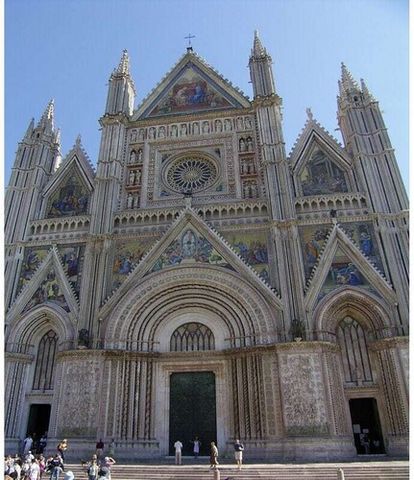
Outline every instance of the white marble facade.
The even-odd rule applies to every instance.
[[[98,438],[115,439],[118,459],[166,456],[170,445],[170,376],[179,372],[214,372],[215,383],[216,438],[222,453],[230,455],[235,437],[243,439],[250,456],[277,460],[355,458],[358,448],[355,431],[365,423],[351,407],[352,400],[363,399],[376,407],[378,422],[364,427],[379,436],[383,453],[406,456],[408,443],[408,202],[377,100],[342,67],[338,105],[339,124],[346,148],[339,144],[310,114],[290,154],[284,149],[279,92],[275,90],[270,56],[256,34],[249,62],[254,98],[249,99],[190,49],[138,107],[134,107],[135,90],[126,51],[110,79],[105,114],[101,117],[102,141],[96,170],[92,167],[79,139],[56,169],[60,154],[59,136],[53,125],[54,106],[51,102],[37,125],[32,122],[19,146],[6,198],[5,277],[6,312],[5,427],[6,450],[16,450],[27,431],[47,427],[51,446],[63,437],[69,439],[73,459],[87,455]],[[46,421],[35,414],[37,406],[51,406]]]

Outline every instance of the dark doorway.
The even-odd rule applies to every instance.
[[[38,442],[44,433],[48,431],[50,416],[51,409],[51,405],[47,404],[31,404],[30,407],[28,422],[27,427],[27,432],[33,436],[34,442],[34,448],[36,450]]]
[[[169,433],[169,454],[174,455],[175,451],[173,445],[178,439],[183,445],[183,455],[193,455],[193,446],[192,441],[197,435],[201,443],[200,455],[208,455],[210,450],[209,446],[212,441],[216,442],[216,405],[215,374],[212,372],[191,372],[187,373],[175,373],[170,376],[170,410]]]
[[[385,453],[384,445],[378,411],[376,399],[372,398],[363,398],[359,399],[351,399],[349,402],[350,406],[350,410],[353,427],[355,445],[358,454],[381,454]]]

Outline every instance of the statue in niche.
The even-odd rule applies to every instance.
[[[78,349],[84,349],[89,348],[90,342],[89,331],[86,329],[80,329],[78,333]]]
[[[135,183],[135,171],[133,170],[132,169],[129,173],[129,185],[134,185]]]
[[[133,143],[134,142],[137,140],[137,130],[134,129],[134,131],[133,129],[130,135],[130,139]]]
[[[204,121],[202,126],[202,130],[204,134],[208,133],[210,132],[210,128],[209,123],[208,121]]]
[[[248,137],[247,140],[247,151],[252,151],[254,150],[253,146],[253,142],[251,137]]]
[[[140,141],[143,141],[144,139],[144,129],[141,128],[139,131],[138,137]]]
[[[252,124],[251,119],[250,117],[246,117],[245,120],[245,125],[246,129],[250,129],[252,128]]]
[[[232,127],[231,126],[231,120],[229,119],[225,119],[224,124],[224,130],[227,131],[231,131]]]
[[[186,136],[187,134],[187,125],[185,124],[181,124],[180,131],[180,135],[182,136]]]
[[[141,175],[142,175],[140,170],[138,170],[136,171],[135,182],[136,184],[140,184],[141,180]]]
[[[199,135],[199,125],[196,121],[196,123],[193,123],[193,134],[195,135]]]
[[[239,151],[241,152],[245,152],[246,150],[246,144],[244,139],[242,137],[239,141]]]
[[[222,124],[221,120],[216,120],[215,122],[215,126],[216,132],[222,132]]]
[[[140,199],[138,194],[134,196],[134,208],[139,208],[140,203]]]
[[[136,154],[135,150],[132,150],[130,154],[130,163],[132,164],[136,162]]]
[[[142,162],[143,153],[141,148],[140,150],[139,148],[138,153],[138,162]]]
[[[178,130],[177,125],[172,125],[171,130],[171,136],[173,137],[177,137],[178,135]]]
[[[155,137],[155,127],[151,127],[149,130],[149,139],[154,139]]]
[[[243,175],[245,172],[245,161],[242,161],[241,164],[241,174]]]
[[[159,129],[158,137],[160,138],[164,138],[165,136],[165,127],[163,126],[162,125]]]
[[[243,118],[239,117],[237,119],[237,126],[238,130],[244,130]]]
[[[133,207],[133,197],[131,193],[129,193],[127,197],[127,207],[128,209],[132,209]]]

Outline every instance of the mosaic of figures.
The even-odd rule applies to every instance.
[[[84,247],[79,245],[63,245],[57,247],[63,262],[63,269],[67,275],[69,280],[77,295],[79,295],[80,287],[80,280],[84,254]],[[39,247],[35,248],[26,248],[18,285],[18,291],[20,291],[30,280],[36,270],[48,254],[50,247]]]
[[[235,130],[239,131],[250,130],[253,128],[253,119],[248,116],[244,117],[230,118],[190,122],[168,125],[163,125],[156,127],[150,127],[131,130],[129,139],[131,144],[144,142],[145,139],[156,139],[184,137],[188,136],[214,133],[229,132]],[[129,163],[141,163],[143,158],[143,152],[142,147],[130,151]],[[244,139],[246,151],[248,151],[247,139]],[[253,151],[253,140],[249,148]]]
[[[315,195],[337,193],[349,191],[346,180],[345,172],[341,169],[321,151],[317,151],[303,169],[300,175],[300,181],[303,195]]]
[[[65,310],[70,311],[63,293],[60,287],[56,278],[55,272],[52,269],[48,274],[22,312],[27,312],[31,309],[40,304],[47,302],[51,302],[58,305]]]
[[[46,215],[49,218],[64,216],[70,216],[86,214],[88,208],[90,193],[77,172],[72,170],[67,176],[61,185],[50,197],[48,203]]]
[[[305,226],[299,227],[306,277],[308,279],[319,256],[329,233],[331,225],[320,225],[316,226]],[[353,222],[351,223],[341,224],[341,228],[346,232],[349,237],[369,259],[377,268],[383,271],[383,267],[381,261],[373,227],[371,224],[359,222]]]
[[[144,254],[155,241],[153,237],[150,238],[125,241],[117,243],[115,249],[116,253],[114,259],[112,271],[112,289],[118,288],[122,284],[126,277],[133,269],[140,260]]]
[[[197,233],[194,232],[190,229],[188,229],[178,238],[173,241],[157,261],[151,271],[152,272],[158,271],[166,267],[177,265],[188,262],[194,262],[207,263],[223,267],[233,269],[228,263],[213,247],[209,241]]]
[[[179,79],[167,93],[161,101],[152,111],[149,116],[163,115],[188,112],[196,110],[208,110],[220,108],[229,108],[233,105],[222,95],[218,91],[214,89],[196,72],[191,68],[187,68]]]
[[[252,266],[262,279],[269,283],[270,283],[268,260],[267,235],[266,232],[248,233],[247,232],[237,233],[232,232],[230,233],[223,232],[222,235],[239,255],[251,266]]]

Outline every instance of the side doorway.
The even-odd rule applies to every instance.
[[[349,399],[349,403],[352,422],[355,444],[358,454],[362,454],[366,455],[371,454],[384,454],[385,450],[381,426],[378,411],[377,402],[375,398],[370,397],[370,398]]]
[[[38,443],[43,434],[48,431],[50,418],[51,408],[51,404],[31,404],[30,406],[28,419],[26,432],[32,435],[34,442],[33,448],[35,451],[38,447]]]

